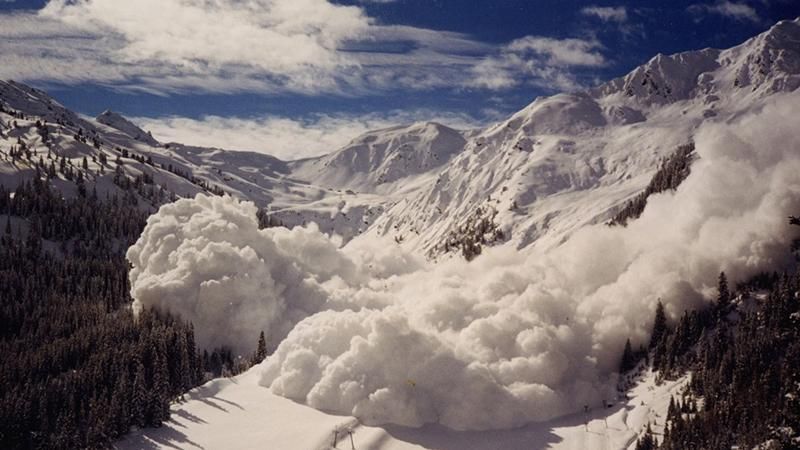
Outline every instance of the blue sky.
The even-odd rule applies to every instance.
[[[349,0],[135,0],[0,0],[0,78],[20,80],[47,90],[66,106],[93,117],[108,108],[135,118],[161,139],[265,151],[287,159],[330,151],[366,129],[419,120],[437,120],[463,128],[496,120],[525,106],[537,96],[579,89],[622,75],[654,55],[708,47],[728,48],[762,31],[778,20],[800,17],[800,2],[789,0],[732,0],[583,2],[572,0]]]

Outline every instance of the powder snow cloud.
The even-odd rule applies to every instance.
[[[420,260],[390,246],[360,240],[345,246],[311,228],[257,230],[254,205],[229,198],[197,197],[165,206],[151,218],[141,238],[127,253],[133,267],[130,277],[136,307],[155,306],[168,309],[194,321],[200,345],[231,345],[242,351],[252,351],[258,331],[265,328],[276,351],[261,364],[261,384],[274,392],[321,409],[355,415],[366,423],[393,423],[415,426],[433,422],[457,429],[507,428],[569,414],[614,395],[614,376],[623,343],[629,336],[635,344],[646,342],[656,303],[661,298],[673,319],[687,308],[698,308],[714,296],[717,276],[723,270],[736,281],[787,261],[790,230],[785,217],[800,211],[800,158],[795,120],[800,96],[792,93],[730,123],[707,123],[694,135],[698,157],[689,176],[676,191],[652,196],[642,216],[625,227],[591,226],[578,231],[564,244],[548,252],[498,247],[469,262],[453,260],[436,264]]]

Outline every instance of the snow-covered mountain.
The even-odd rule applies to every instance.
[[[118,190],[117,157],[121,172],[130,178],[145,206],[154,207],[176,196],[190,196],[202,191],[223,192],[254,201],[288,226],[317,221],[322,231],[340,235],[347,241],[363,236],[384,238],[433,257],[462,246],[478,234],[492,234],[481,241],[509,241],[516,246],[554,247],[582,225],[608,220],[621,205],[644,188],[662,158],[693,139],[693,132],[705,121],[725,121],[766,101],[773,93],[793,91],[800,85],[800,20],[780,22],[764,33],[728,50],[705,49],[667,56],[658,55],[625,76],[585,91],[540,98],[504,121],[478,130],[458,131],[436,123],[420,123],[369,132],[339,150],[318,158],[287,162],[259,153],[163,144],[121,115],[108,110],[93,120],[72,113],[42,91],[14,82],[0,82],[0,156],[0,182],[13,186],[21,176],[32,174],[40,157],[45,166],[64,157],[67,166],[83,172],[83,178],[100,192]],[[56,181],[68,195],[77,189],[60,170]],[[22,143],[30,153],[13,159],[8,155]]]
[[[95,120],[99,123],[103,124],[120,131],[131,137],[135,140],[143,142],[148,145],[153,146],[159,146],[158,141],[154,139],[150,133],[145,131],[121,115],[110,110],[106,110],[98,116]]]
[[[367,133],[359,137],[343,148],[323,157],[298,161],[291,164],[294,176],[312,181],[317,184],[343,189],[348,189],[374,193],[402,190],[412,183],[415,176],[426,173],[446,165],[453,156],[461,152],[466,144],[465,133],[457,131],[437,123],[424,122],[406,126],[399,126]]]
[[[366,233],[402,238],[404,245],[426,251],[439,247],[446,238],[470,226],[476,212],[497,211],[493,219],[506,238],[521,248],[535,242],[547,247],[555,246],[579,226],[607,220],[620,205],[645,187],[659,160],[693,139],[693,132],[705,121],[726,121],[745,110],[756,108],[774,93],[794,91],[800,83],[800,20],[781,22],[763,34],[727,51],[708,49],[669,56],[659,55],[625,76],[584,92],[541,98],[503,122],[470,134],[463,148],[447,164],[428,173],[428,181],[417,180],[418,188],[388,204],[386,211],[375,220]]]

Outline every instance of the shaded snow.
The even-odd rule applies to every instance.
[[[257,368],[235,378],[214,380],[186,395],[186,401],[173,405],[173,417],[160,428],[135,431],[114,446],[120,450],[145,448],[162,449],[179,448],[230,449],[274,448],[284,450],[328,450],[332,448],[335,429],[343,430],[336,448],[351,450],[351,443],[346,430],[351,430],[356,450],[401,450],[424,449],[453,450],[532,450],[547,449],[570,450],[603,449],[633,449],[636,440],[649,422],[657,435],[662,432],[670,396],[679,395],[686,383],[686,378],[656,386],[654,373],[645,373],[628,394],[629,398],[609,399],[613,407],[604,409],[601,404],[592,405],[588,414],[581,413],[549,422],[506,431],[460,432],[437,426],[410,428],[396,426],[378,427],[364,426],[352,417],[332,415],[292,402],[257,386]]]

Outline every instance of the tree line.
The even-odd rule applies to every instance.
[[[672,399],[667,415],[665,431],[659,442],[649,425],[637,443],[636,450],[730,449],[738,448],[800,449],[800,281],[800,273],[764,273],[741,284],[731,291],[725,272],[719,275],[717,301],[706,310],[685,312],[675,325],[668,325],[662,304],[657,307],[649,349],[643,352],[632,352],[628,342],[621,361],[621,371],[629,370],[637,364],[639,358],[649,358],[659,380],[673,379],[690,374],[688,388],[679,399]]]
[[[669,156],[661,161],[658,169],[649,183],[645,190],[629,201],[625,205],[611,220],[608,224],[614,226],[618,225],[625,226],[629,220],[638,218],[644,210],[649,196],[653,194],[676,189],[682,181],[686,179],[690,173],[690,167],[693,160],[695,147],[693,143],[681,146]]]
[[[146,310],[135,320],[130,307],[129,265],[123,254],[142,232],[148,213],[136,207],[136,197],[129,193],[98,198],[96,194],[65,199],[41,178],[24,181],[12,191],[0,184],[0,188],[0,237],[0,356],[0,448],[103,448],[133,427],[158,426],[169,417],[169,404],[189,389],[213,377],[233,374],[251,364],[224,349],[202,350],[195,347],[193,325],[159,311]]]

